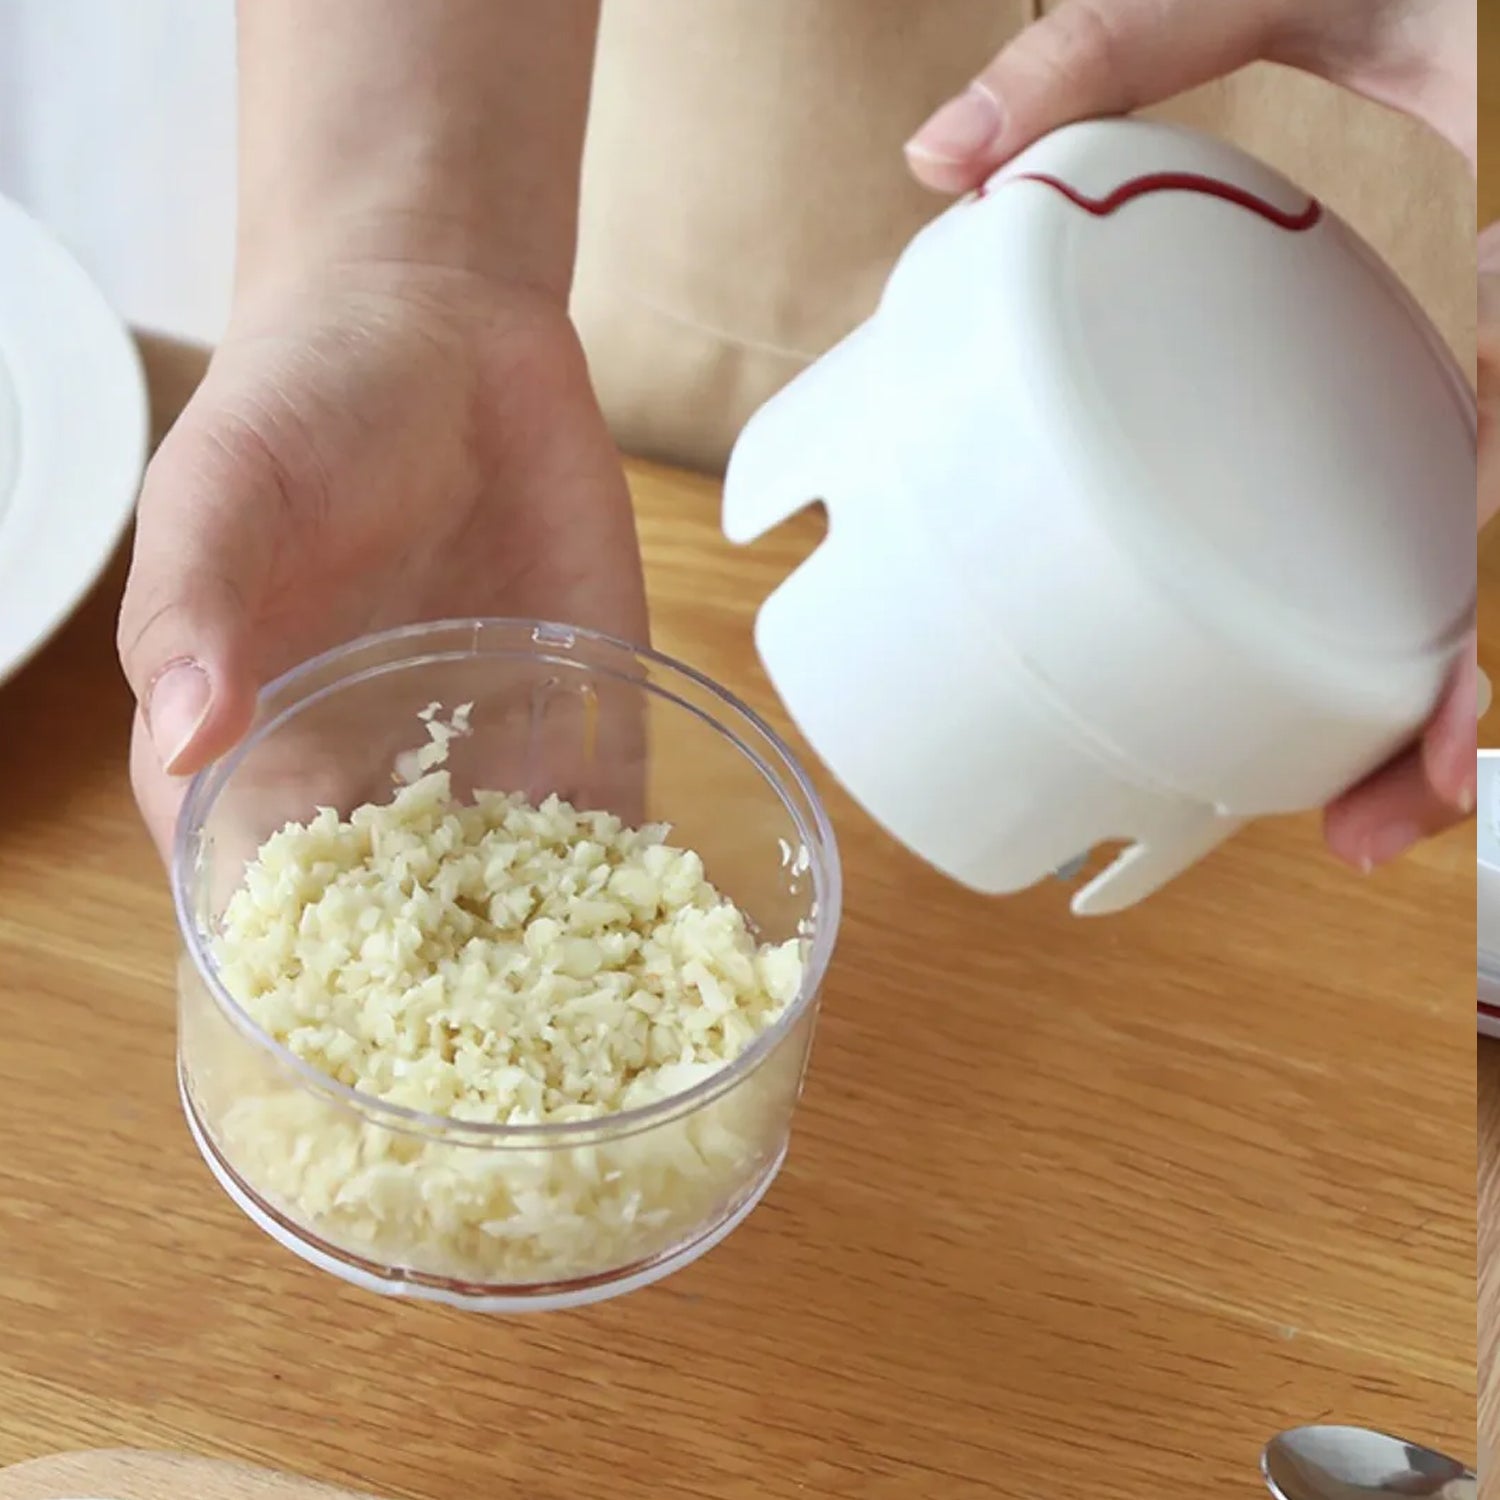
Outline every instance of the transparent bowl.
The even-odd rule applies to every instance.
[[[784,1157],[840,914],[840,870],[833,834],[817,794],[780,739],[744,705],[687,666],[588,632],[527,621],[481,620],[423,625],[369,637],[304,664],[267,688],[246,741],[192,781],[178,828],[171,880],[184,950],[179,968],[179,1082],[191,1133],[218,1181],[253,1222],[308,1261],[362,1287],[492,1312],[561,1307],[603,1299],[651,1283],[697,1258],[735,1228],[770,1186]],[[466,1124],[400,1107],[350,1089],[311,1067],[264,1033],[224,988],[212,948],[219,917],[261,842],[290,820],[391,795],[394,765],[425,741],[418,713],[434,700],[449,710],[472,701],[472,733],[451,743],[448,765],[458,797],[480,788],[562,796],[638,820],[671,822],[674,842],[700,852],[710,879],[745,911],[762,941],[805,938],[805,980],[795,1002],[729,1066],[681,1095],[599,1120],[528,1127]]]

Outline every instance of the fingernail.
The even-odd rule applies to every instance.
[[[1397,858],[1418,842],[1423,836],[1423,829],[1415,823],[1399,822],[1379,829],[1368,840],[1362,865],[1366,873]]]
[[[1477,671],[1476,690],[1476,718],[1483,719],[1488,712],[1493,699],[1493,689],[1491,681],[1487,674],[1481,669]]]
[[[996,96],[981,83],[974,82],[962,93],[941,106],[914,135],[904,148],[908,154],[940,162],[957,162],[966,160],[985,148],[998,136],[1002,123],[1002,113]]]
[[[1445,740],[1432,748],[1430,754],[1424,756],[1424,769],[1433,790],[1465,817],[1474,810],[1477,779],[1477,755],[1474,740],[1471,736],[1466,743],[1460,739]]]
[[[211,696],[211,687],[207,674],[199,664],[186,658],[169,663],[158,673],[148,694],[146,720],[153,746],[164,769],[172,774],[207,717]]]

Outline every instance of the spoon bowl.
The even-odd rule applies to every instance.
[[[1279,1500],[1373,1500],[1377,1497],[1424,1497],[1428,1500],[1478,1500],[1477,1475],[1459,1462],[1416,1444],[1361,1428],[1345,1426],[1309,1426],[1284,1432],[1268,1442],[1260,1465],[1269,1490]]]

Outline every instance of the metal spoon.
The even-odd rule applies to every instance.
[[[1269,1489],[1278,1500],[1371,1500],[1383,1496],[1425,1497],[1429,1500],[1478,1500],[1477,1475],[1458,1462],[1423,1447],[1365,1429],[1343,1426],[1310,1426],[1285,1432],[1270,1440],[1262,1454],[1261,1469]]]

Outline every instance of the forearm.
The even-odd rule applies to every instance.
[[[598,7],[597,0],[266,0],[239,0],[240,200],[238,276],[241,286],[279,277],[307,260],[326,263],[355,258],[448,267],[502,277],[565,299],[575,249],[578,179]]]

